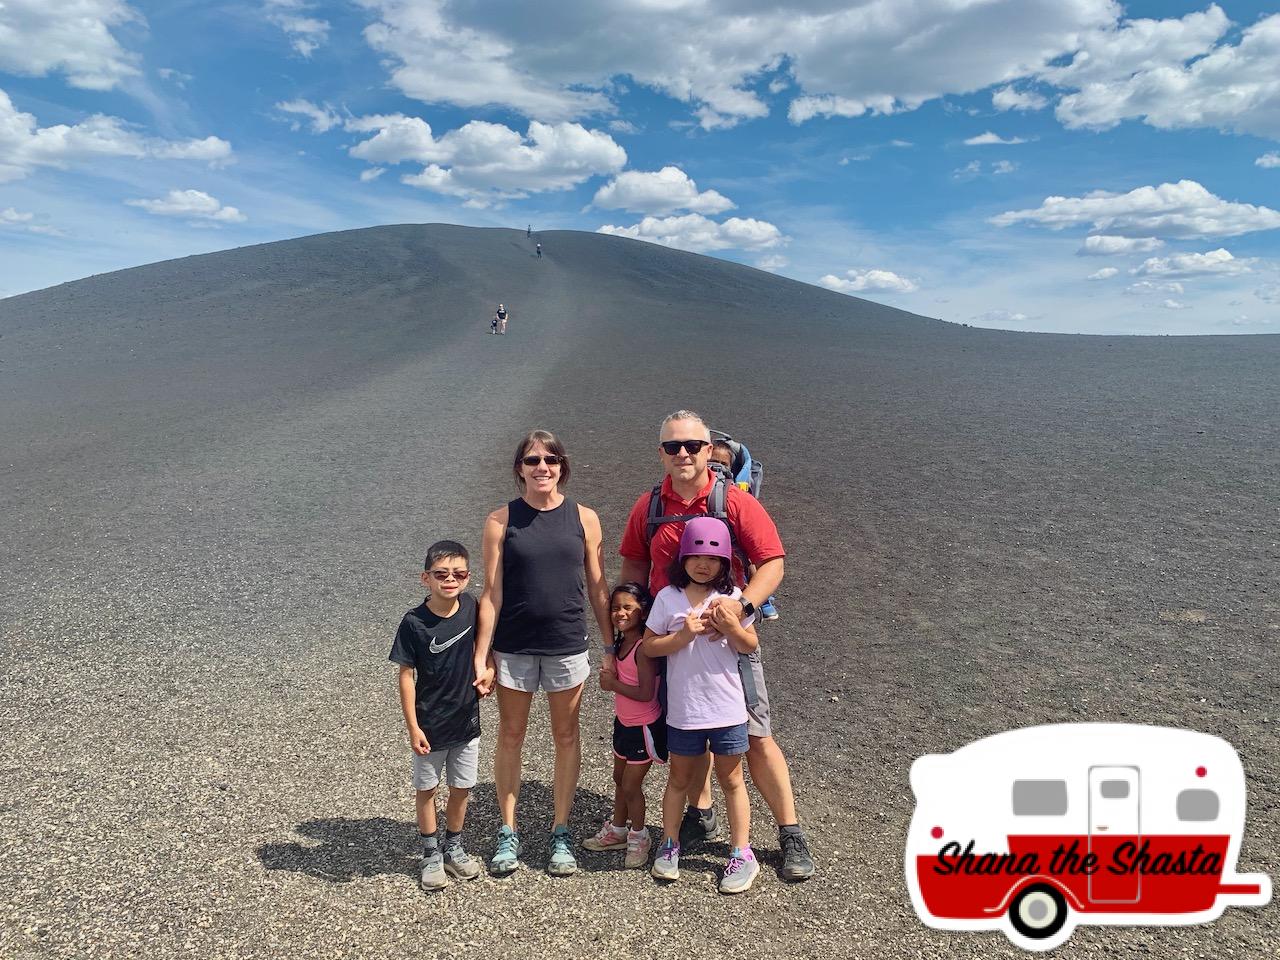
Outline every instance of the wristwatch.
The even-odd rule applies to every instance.
[[[740,601],[742,605],[743,617],[755,617],[757,613],[757,608],[751,601],[744,597],[742,597]]]

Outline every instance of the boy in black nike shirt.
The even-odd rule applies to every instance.
[[[467,550],[458,542],[442,540],[429,547],[421,580],[429,593],[425,601],[404,615],[388,658],[399,665],[399,687],[401,704],[412,750],[417,819],[422,842],[421,884],[425,890],[447,887],[450,877],[472,880],[480,873],[480,862],[465,852],[461,840],[469,793],[476,783],[479,748],[479,697],[475,685],[474,652],[477,603],[464,589],[469,575]],[[447,780],[446,834],[443,849],[438,841],[435,795],[442,776]]]

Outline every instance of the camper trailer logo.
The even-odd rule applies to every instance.
[[[906,846],[906,879],[916,914],[930,927],[947,930],[1001,930],[1021,948],[1044,951],[1064,942],[1077,924],[1166,925],[1205,923],[1218,918],[1227,906],[1261,906],[1270,900],[1271,882],[1265,874],[1235,874],[1245,820],[1246,792],[1243,768],[1233,747],[1220,738],[1192,731],[1139,725],[1068,724],[1017,729],[975,742],[947,755],[928,755],[915,760],[910,775],[916,806]]]

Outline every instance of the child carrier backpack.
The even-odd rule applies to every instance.
[[[683,523],[698,516],[707,516],[722,520],[729,529],[733,551],[745,574],[749,561],[740,545],[732,522],[727,512],[727,486],[732,483],[758,499],[762,483],[763,463],[752,457],[746,445],[722,431],[710,429],[713,440],[723,440],[729,445],[733,460],[729,469],[714,461],[709,464],[713,479],[713,485],[707,496],[707,511],[703,514],[663,515],[662,508],[661,483],[654,486],[650,494],[645,531],[645,544],[649,544],[658,527],[667,523]],[[754,709],[759,704],[759,695],[755,683],[749,654],[739,654],[739,672],[748,706]]]

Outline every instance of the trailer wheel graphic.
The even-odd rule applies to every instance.
[[[1015,930],[1028,939],[1041,940],[1051,937],[1060,931],[1068,918],[1068,907],[1062,894],[1054,887],[1044,884],[1033,884],[1020,892],[1011,903],[1009,910],[1009,918]]]

